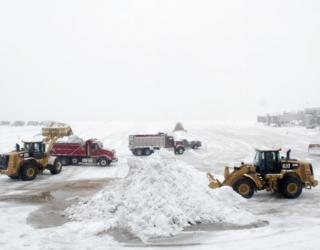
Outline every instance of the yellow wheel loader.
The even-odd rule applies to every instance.
[[[290,157],[290,149],[287,153],[286,157],[280,157],[280,153],[281,149],[277,150],[256,150],[256,154],[254,164],[247,164],[241,163],[241,167],[235,167],[232,169],[228,167],[225,168],[224,176],[225,180],[221,182],[212,175],[213,174],[208,173],[208,178],[210,182],[209,187],[214,188],[218,188],[222,186],[230,186],[239,194],[246,198],[251,198],[254,194],[255,191],[265,190],[274,192],[278,192],[287,198],[292,199],[296,198],[300,196],[303,188],[309,189],[318,185],[318,181],[315,180],[312,166],[309,162],[292,159]]]
[[[24,145],[21,149],[19,144],[16,144],[16,149],[8,154],[0,155],[0,174],[5,174],[13,179],[21,179],[25,181],[29,181],[35,179],[37,175],[47,169],[53,174],[59,174],[62,169],[62,165],[60,161],[55,157],[50,155],[49,153],[51,150],[54,143],[60,138],[71,135],[72,131],[70,127],[61,127],[57,128],[42,128],[42,134],[44,137],[44,141],[23,141]]]

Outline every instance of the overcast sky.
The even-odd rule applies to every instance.
[[[138,1],[120,0],[73,0],[31,0],[25,1],[12,0],[0,2],[0,119],[105,120],[173,120],[254,119],[259,114],[301,109],[305,107],[320,106],[320,1],[302,0],[235,1],[191,0],[142,0]]]

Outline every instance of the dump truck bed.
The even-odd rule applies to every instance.
[[[170,142],[169,144],[168,136],[165,134],[156,134],[154,135],[130,135],[129,138],[129,148],[131,149],[148,147],[161,148],[166,148],[170,147]]]

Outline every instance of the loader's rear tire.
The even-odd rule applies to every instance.
[[[294,177],[286,177],[281,181],[279,189],[280,192],[285,198],[292,199],[298,198],[301,195],[302,191],[302,184],[300,180],[298,178]]]
[[[103,167],[109,166],[110,164],[110,160],[109,160],[106,158],[100,158],[99,161],[99,165]]]
[[[51,174],[55,175],[60,173],[62,170],[62,166],[63,168],[62,162],[58,159],[56,159],[54,163],[54,164],[50,169]]]
[[[36,177],[38,173],[38,168],[34,163],[30,162],[28,162],[23,165],[21,169],[21,179],[24,181],[30,181],[36,178]]]
[[[245,198],[249,199],[250,198],[254,195],[255,185],[250,179],[246,178],[241,178],[235,182],[232,186],[233,190],[235,191]]]

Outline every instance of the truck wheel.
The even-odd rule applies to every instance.
[[[147,148],[147,149],[144,150],[144,155],[148,156],[151,155],[152,151],[151,150]]]
[[[99,161],[99,165],[103,167],[108,166],[110,165],[110,161],[108,159],[104,158],[100,158]]]
[[[71,161],[72,165],[78,165],[79,163],[79,159],[75,157],[71,158]]]
[[[29,181],[35,179],[38,173],[38,168],[34,163],[30,162],[28,162],[23,165],[21,169],[21,179],[24,181]]]
[[[185,150],[183,149],[185,148],[180,147],[176,149],[175,152],[176,154],[181,155],[183,154]]]
[[[242,177],[244,178],[241,178],[232,185],[233,190],[235,191],[245,198],[251,198],[254,194],[255,185],[254,184],[250,179],[246,178]]]
[[[143,154],[143,150],[141,149],[135,149],[135,155],[138,156],[142,156]]]
[[[62,157],[58,159],[61,161],[61,162],[63,166],[65,166],[69,165],[70,160],[66,157]]]
[[[192,148],[193,150],[197,150],[198,149],[198,145],[193,145]]]
[[[61,161],[58,159],[56,159],[53,166],[52,166],[50,170],[51,174],[56,175],[54,174],[59,174],[62,170],[62,166],[63,166]]]
[[[302,191],[302,184],[300,180],[298,178],[294,177],[286,177],[281,181],[280,185],[280,189],[279,187],[280,192],[285,198],[292,199],[298,198],[301,195]]]

